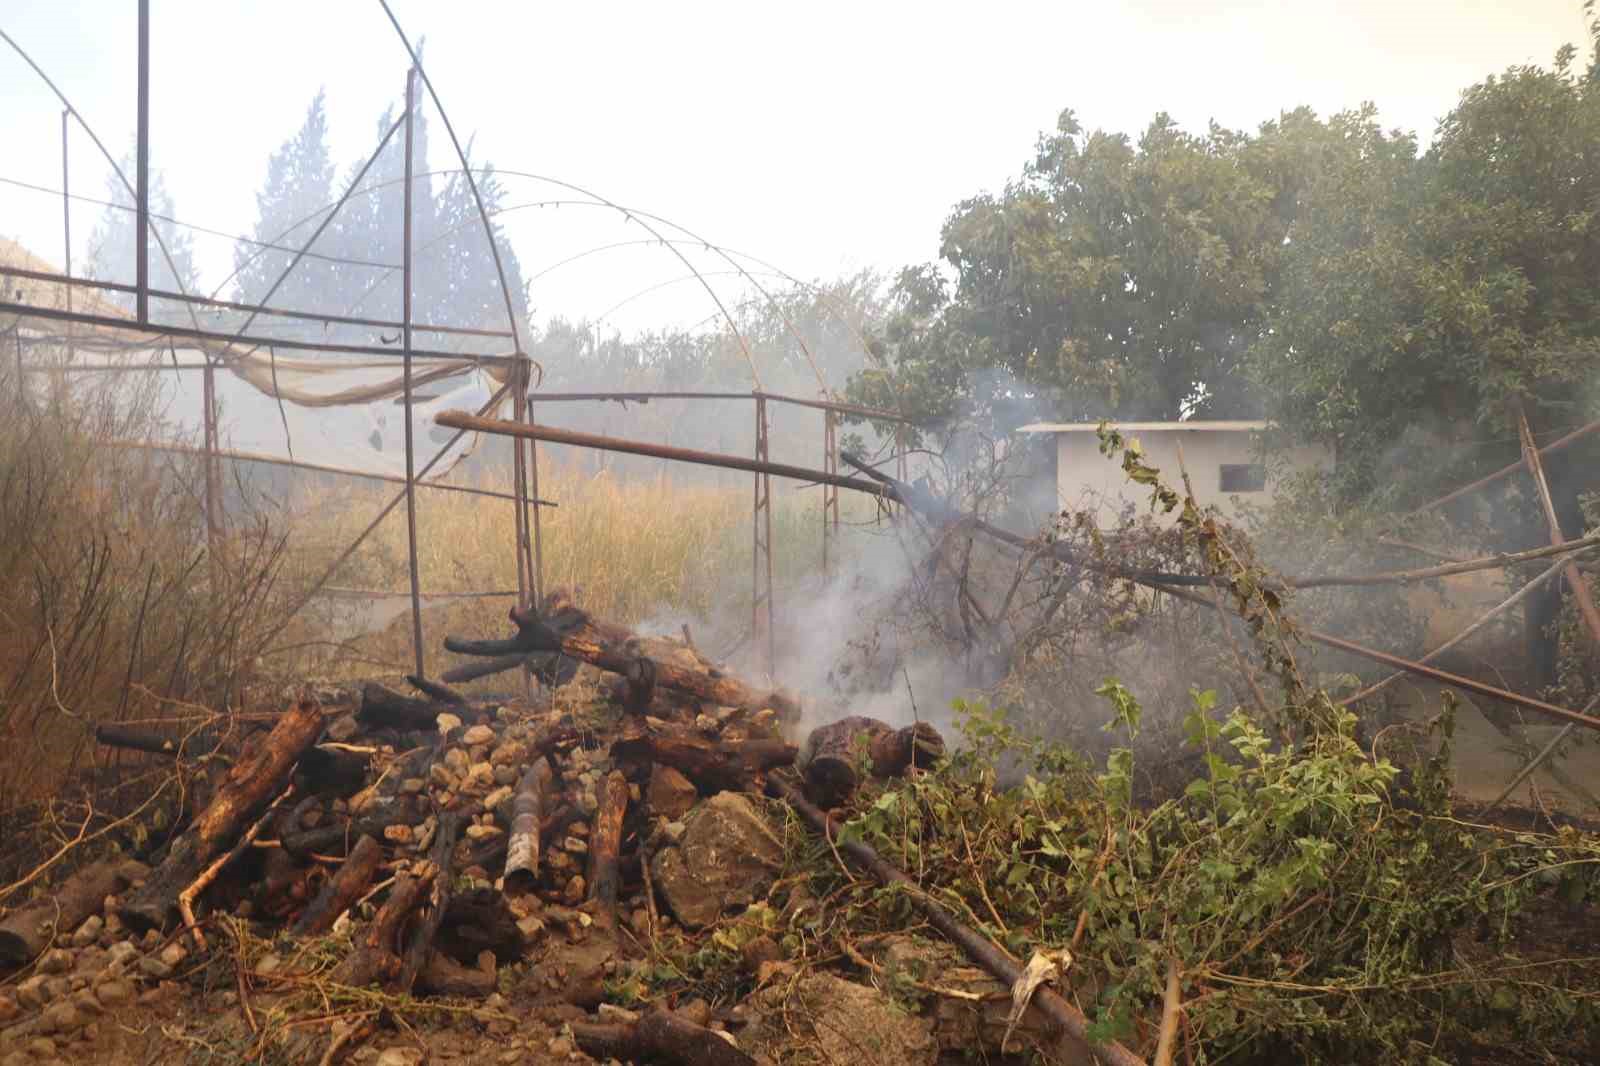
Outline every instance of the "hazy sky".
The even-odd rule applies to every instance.
[[[676,221],[709,239],[759,255],[806,279],[869,266],[889,269],[935,256],[940,225],[953,203],[1014,176],[1063,107],[1073,107],[1088,126],[1136,132],[1163,108],[1187,126],[1250,126],[1303,103],[1324,114],[1374,100],[1385,123],[1428,135],[1465,86],[1515,63],[1548,63],[1561,43],[1585,41],[1580,0],[1321,0],[1299,3],[1240,0],[1020,3],[507,3],[394,0],[395,11],[413,40],[426,35],[428,70],[460,135],[476,138],[475,160],[561,178]],[[340,176],[374,145],[376,117],[402,94],[407,57],[375,0],[152,0],[152,152],[184,219],[231,233],[249,231],[267,154],[296,129],[313,94],[324,87]],[[135,0],[0,0],[0,25],[37,59],[117,156],[131,147],[135,120]],[[0,44],[0,176],[60,188],[59,106],[21,60]],[[684,269],[659,250],[634,247],[593,256],[537,280],[532,295],[537,312],[596,316],[648,286],[680,277]],[[585,248],[646,235],[603,211],[565,208],[519,210],[505,221],[527,275]],[[62,243],[59,200],[0,184],[0,231],[59,263]],[[630,302],[611,320],[623,328],[695,321],[712,310],[704,294],[682,283]],[[73,133],[73,191],[104,196],[106,172],[86,137]],[[196,250],[211,285],[232,266],[229,241],[197,236]],[[507,178],[513,204],[568,195],[532,180]],[[74,209],[74,253],[80,263],[98,208]],[[432,166],[454,166],[441,125],[433,122]]]

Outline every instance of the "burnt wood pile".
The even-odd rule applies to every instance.
[[[129,861],[90,864],[50,900],[15,910],[0,922],[0,968],[24,966],[88,921],[101,935],[207,949],[226,916],[248,920],[263,936],[347,936],[349,946],[330,980],[397,993],[486,999],[496,994],[498,966],[526,958],[553,929],[573,924],[640,933],[689,909],[650,873],[673,868],[658,852],[683,833],[681,818],[708,798],[730,791],[758,804],[774,772],[794,766],[801,749],[789,740],[802,709],[793,694],[752,685],[704,656],[690,641],[645,637],[592,617],[559,591],[538,611],[512,611],[515,634],[505,639],[446,638],[446,648],[478,660],[443,676],[458,679],[527,668],[550,682],[539,699],[492,701],[470,698],[445,683],[409,677],[413,695],[371,682],[341,703],[302,698],[223,750],[208,753],[212,785],[145,864]],[[929,765],[944,746],[927,725],[899,731],[869,718],[846,718],[816,731],[806,751],[807,795],[826,807],[843,803],[860,780]],[[597,1022],[574,1029],[579,1043],[610,1055],[707,1062],[753,1061],[683,1017],[655,1012],[623,1025]],[[125,730],[101,734],[99,742],[182,764],[193,757],[161,739]],[[579,686],[548,694],[588,666]]]

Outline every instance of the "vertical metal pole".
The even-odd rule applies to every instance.
[[[138,12],[136,192],[136,317],[141,324],[149,321],[148,295],[149,145],[149,0],[139,0]]]
[[[530,477],[531,520],[533,536],[532,594],[536,602],[543,603],[542,562],[542,538],[540,492],[537,441],[530,439],[525,442],[528,447],[527,465]],[[533,400],[530,395],[527,406],[527,422],[531,426],[535,421]]]
[[[532,567],[528,543],[527,518],[527,483],[525,453],[520,439],[512,438],[513,452],[514,531],[518,586],[518,607],[528,609],[534,602],[530,593]],[[513,377],[513,417],[519,424],[526,421],[528,407],[527,392],[529,379],[525,360],[518,360],[511,372]],[[524,696],[532,696],[532,675],[530,667],[525,666],[521,672]]]
[[[420,603],[420,580],[416,529],[413,407],[412,384],[412,265],[413,143],[416,69],[407,70],[404,151],[402,323],[405,432],[406,494],[409,570],[416,674],[420,677],[426,677]]]
[[[839,520],[838,487],[825,482],[823,489],[822,571],[825,577],[831,574],[830,544],[837,541]],[[838,475],[837,425],[837,415],[832,409],[824,409],[824,471],[831,475]]]
[[[203,439],[204,513],[207,530],[207,550],[214,582],[217,576],[216,568],[220,560],[220,516],[221,498],[218,462],[219,440],[214,370],[214,363],[208,353],[203,374]]]
[[[754,475],[753,516],[753,568],[752,635],[758,640],[765,635],[766,667],[769,676],[775,676],[775,648],[770,475],[762,473]],[[763,463],[769,461],[769,446],[766,399],[759,393],[755,395],[756,418],[755,459]]]
[[[62,193],[65,273],[69,279],[72,275],[72,251],[70,221],[69,163],[68,154],[68,136],[70,109],[62,109]],[[72,338],[72,322],[70,318],[66,321],[67,353],[67,361],[71,362],[74,357]],[[70,317],[73,309],[73,286],[69,284],[65,286],[65,306]]]
[[[894,449],[896,457],[896,478],[903,483],[909,483],[909,469],[907,449],[904,427],[897,423],[894,432]]]

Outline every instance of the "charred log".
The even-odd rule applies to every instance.
[[[879,720],[860,716],[851,716],[817,727],[809,736],[800,759],[810,797],[822,807],[837,807],[854,793],[864,772],[882,778],[901,776],[912,766],[927,767],[944,754],[943,738],[930,724],[919,723],[898,730]]]
[[[454,851],[461,829],[461,817],[447,812],[440,815],[429,862],[435,870],[426,909],[412,932],[399,972],[399,991],[409,993],[433,953],[433,941],[450,906],[454,868]]]
[[[711,741],[682,728],[652,728],[635,726],[612,745],[611,754],[615,760],[666,764],[679,771],[705,793],[727,790],[758,790],[765,773],[774,768],[793,764],[797,754],[796,746],[780,740]]]
[[[537,880],[540,849],[540,825],[543,815],[543,794],[549,785],[551,774],[548,759],[540,757],[522,777],[515,792],[511,830],[508,840],[504,882],[506,891],[527,892],[532,890]]]
[[[163,929],[175,913],[179,896],[211,860],[224,853],[276,795],[283,790],[296,763],[312,745],[322,730],[322,712],[316,703],[304,700],[287,712],[253,752],[232,767],[207,807],[172,845],[167,856],[142,888],[133,894],[118,912],[123,921],[135,930]]]
[[[0,966],[20,966],[34,959],[59,938],[68,934],[91,915],[99,912],[106,897],[123,891],[132,883],[148,874],[148,868],[132,859],[118,862],[102,861],[84,867],[67,880],[58,890],[11,913],[0,925]]]
[[[340,915],[350,908],[361,896],[372,882],[382,858],[382,849],[372,836],[363,835],[335,874],[325,885],[314,901],[304,910],[291,929],[292,934],[300,936],[316,936],[330,931]]]
[[[619,861],[623,824],[629,800],[629,785],[621,770],[613,770],[606,780],[604,791],[599,800],[590,837],[588,874],[589,896],[597,911],[596,917],[608,927],[614,927],[616,922],[617,897],[620,884]]]

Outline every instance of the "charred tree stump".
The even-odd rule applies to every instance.
[[[174,841],[167,856],[146,882],[120,909],[119,915],[125,924],[138,931],[165,928],[176,909],[179,895],[191,884],[209,862],[226,851],[274,797],[283,790],[296,763],[319,735],[323,726],[321,709],[315,702],[302,701],[280,718],[263,742],[231,768],[210,803],[185,832]]]
[[[382,848],[372,836],[362,835],[345,861],[291,928],[293,934],[299,936],[318,936],[331,930],[339,916],[351,907],[367,889],[373,880],[382,857]]]
[[[573,1023],[571,1027],[578,1045],[585,1053],[598,1060],[614,1059],[623,1061],[668,1063],[674,1066],[755,1066],[756,1060],[727,1041],[717,1033],[657,1007],[633,1023],[622,1025]]]
[[[543,794],[550,784],[551,772],[548,759],[540,757],[519,781],[513,804],[513,819],[507,843],[507,856],[504,875],[504,887],[507,892],[525,893],[533,890],[537,881],[540,850],[540,826],[543,814]]]
[[[879,720],[860,716],[850,716],[816,728],[809,736],[800,759],[810,797],[824,808],[839,806],[855,792],[864,770],[879,778],[901,776],[912,766],[926,767],[944,754],[943,737],[931,726],[922,722],[898,730]]]
[[[107,896],[122,892],[132,883],[148,874],[148,868],[132,859],[118,862],[104,861],[86,866],[71,877],[56,891],[17,910],[0,923],[0,967],[22,966],[35,958],[61,937],[69,934],[88,917],[99,912]]]
[[[629,785],[621,770],[612,770],[606,780],[604,793],[599,799],[590,836],[588,875],[589,897],[596,907],[596,918],[609,928],[615,926],[618,894],[620,884],[619,859],[623,824],[629,800]]]
[[[612,758],[624,761],[661,763],[672,767],[691,780],[702,792],[759,790],[764,774],[771,769],[792,764],[797,756],[797,747],[780,740],[711,741],[684,729],[663,730],[634,727],[612,745]]]
[[[445,812],[440,815],[429,861],[434,870],[431,888],[425,911],[412,932],[398,976],[400,992],[409,994],[433,953],[433,941],[448,910],[452,895],[453,857],[463,820],[456,814]]]

